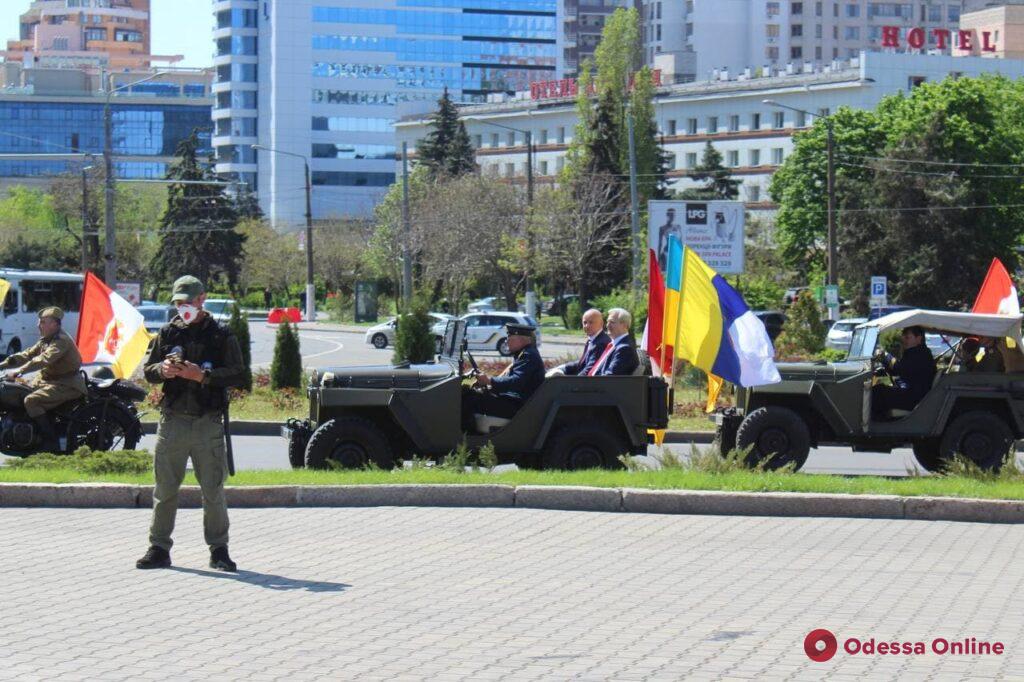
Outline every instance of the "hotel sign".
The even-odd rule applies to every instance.
[[[997,48],[992,39],[994,33],[990,31],[981,31],[980,45],[975,30],[959,30],[955,31],[939,28],[928,29],[917,27],[907,30],[905,42],[901,42],[901,26],[882,26],[881,47],[924,49],[926,45],[926,39],[929,33],[935,40],[935,49],[954,49],[970,52],[977,48],[984,52],[995,52]]]
[[[578,83],[576,79],[559,79],[561,80],[541,81],[530,83],[530,100],[537,100],[575,97],[578,93]],[[655,87],[661,86],[661,70],[652,70],[652,81]],[[596,94],[596,90],[592,82],[589,94]],[[629,87],[632,89],[632,80]]]

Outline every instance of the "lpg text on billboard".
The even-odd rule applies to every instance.
[[[649,201],[649,247],[656,253],[662,272],[666,271],[669,236],[675,235],[687,246],[694,250],[706,264],[720,274],[742,274],[744,267],[744,204],[738,201],[669,201]]]

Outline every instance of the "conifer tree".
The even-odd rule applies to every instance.
[[[446,88],[438,102],[438,108],[431,117],[430,125],[431,130],[424,139],[417,144],[417,154],[420,160],[430,171],[433,178],[445,176],[456,177],[475,170],[475,158],[473,149],[463,123],[459,120],[457,108],[449,96]]]
[[[240,307],[237,303],[231,307],[231,315],[228,326],[238,342],[241,351],[245,373],[244,388],[247,392],[252,390],[251,351],[251,340],[247,317],[243,317],[241,313]]]
[[[303,375],[301,361],[300,345],[297,333],[288,321],[284,320],[280,325],[276,334],[274,353],[270,371],[271,377],[271,389],[276,390],[283,388],[291,388],[299,391],[302,387]]]
[[[690,176],[693,180],[706,182],[701,188],[685,190],[679,193],[681,198],[688,199],[719,200],[733,200],[738,197],[741,181],[733,179],[728,168],[724,166],[721,153],[708,140],[706,144],[700,164],[694,168]]]

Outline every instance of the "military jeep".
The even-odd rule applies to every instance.
[[[1024,437],[1024,361],[1020,316],[973,314],[912,309],[896,312],[857,326],[846,361],[834,363],[779,363],[781,383],[738,390],[736,407],[711,417],[717,423],[716,440],[721,451],[749,448],[748,463],[763,461],[770,469],[793,463],[798,470],[805,462],[810,448],[823,444],[850,445],[854,451],[888,452],[897,447],[911,446],[918,464],[930,471],[940,471],[956,453],[970,459],[983,469],[997,470],[1017,439]],[[932,388],[913,410],[892,410],[884,415],[874,415],[871,408],[872,386],[886,377],[875,352],[883,331],[916,326],[941,334],[949,347],[937,357],[938,368]],[[999,339],[997,346],[1006,370],[1002,372],[970,371],[959,353],[960,338],[971,336]]]
[[[464,443],[473,451],[492,443],[500,463],[514,463],[527,468],[574,469],[621,467],[618,457],[623,454],[645,454],[649,440],[648,430],[668,427],[668,387],[662,379],[643,375],[595,377],[549,376],[511,420],[474,414],[475,429],[467,434],[462,427],[463,380],[478,372],[475,360],[465,349],[465,321],[452,319],[447,326],[441,353],[434,364],[330,368],[312,375],[307,393],[311,403],[308,420],[291,419],[281,433],[288,439],[289,458],[293,467],[325,468],[331,466],[356,469],[371,464],[388,470],[415,456],[438,461]],[[472,369],[464,367],[464,354]]]

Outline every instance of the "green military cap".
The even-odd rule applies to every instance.
[[[40,319],[48,317],[57,320],[62,320],[65,313],[61,308],[54,306],[50,306],[39,311],[38,316]]]
[[[171,302],[186,301],[191,301],[205,293],[205,288],[201,281],[192,276],[187,275],[177,279],[173,285]]]

